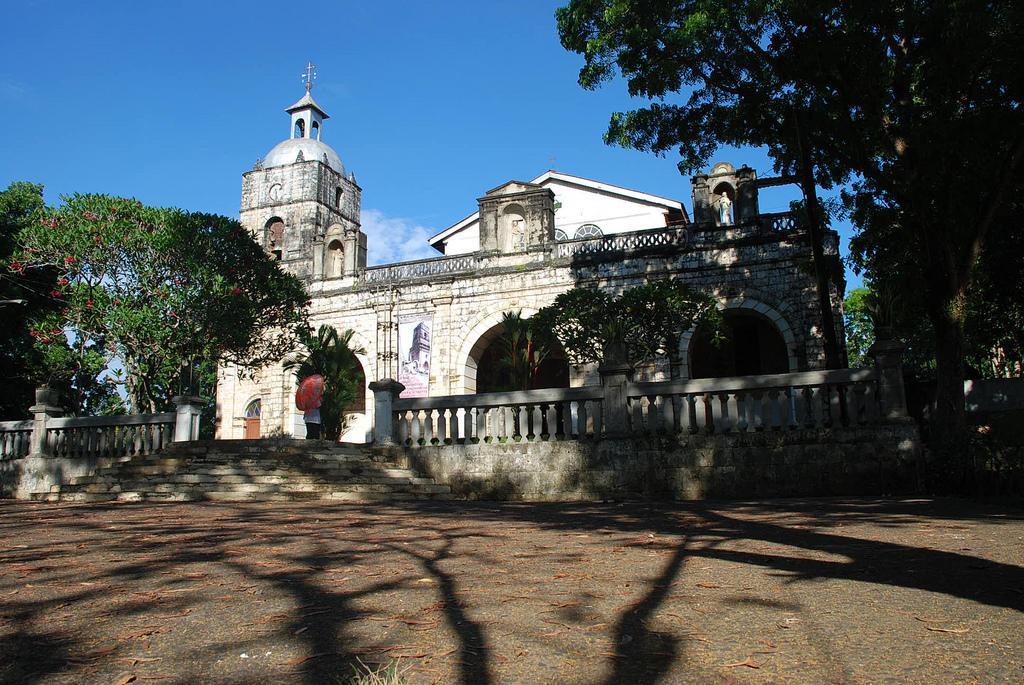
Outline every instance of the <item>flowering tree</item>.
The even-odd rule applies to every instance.
[[[99,364],[118,383],[123,384],[133,411],[157,411],[178,391],[177,380],[183,365],[208,366],[216,359],[253,370],[276,361],[292,349],[304,325],[308,298],[301,283],[271,260],[238,222],[221,216],[145,206],[137,200],[75,194],[56,209],[45,209],[19,235],[19,250],[10,266],[13,271],[56,270],[58,277],[50,296],[61,306],[32,320],[30,333],[46,354],[47,363],[59,369],[67,340],[82,363]]]

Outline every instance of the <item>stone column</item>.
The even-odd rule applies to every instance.
[[[898,341],[886,338],[879,338],[873,343],[868,352],[874,359],[878,376],[879,390],[883,416],[890,419],[906,418],[907,414],[906,401],[902,370],[901,356],[905,346]]]
[[[33,495],[50,493],[52,488],[63,485],[68,477],[79,474],[70,472],[74,460],[54,458],[52,447],[47,439],[48,420],[62,416],[63,410],[57,405],[58,395],[57,391],[44,386],[36,389],[35,404],[29,408],[33,415],[33,427],[30,439],[30,452],[23,460],[21,471],[14,494],[17,499],[31,499]]]
[[[199,435],[201,408],[203,403],[200,397],[188,395],[175,396],[172,400],[176,407],[176,415],[174,437],[174,442],[181,442],[197,440]]]
[[[374,393],[373,442],[378,445],[388,445],[394,443],[393,426],[393,408],[394,402],[406,387],[399,382],[389,378],[369,383],[369,389]]]
[[[613,437],[625,435],[629,432],[627,387],[632,379],[632,369],[628,363],[625,345],[613,345],[606,349],[605,358],[599,369],[603,389],[602,410],[602,423],[605,437]]]
[[[33,415],[33,428],[30,440],[30,456],[49,456],[51,452],[47,439],[47,421],[51,418],[57,418],[63,416],[63,411],[57,404],[59,395],[56,390],[45,386],[35,389],[35,404],[28,409]]]

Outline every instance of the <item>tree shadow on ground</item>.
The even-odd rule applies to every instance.
[[[481,543],[505,527],[526,526],[562,534],[634,533],[659,537],[658,550],[667,558],[654,578],[638,579],[640,596],[615,615],[605,683],[653,683],[665,679],[676,668],[695,675],[701,667],[686,658],[686,635],[651,626],[691,559],[722,560],[782,573],[790,584],[816,579],[851,580],[927,591],[1024,612],[1024,568],[966,554],[840,534],[839,527],[863,524],[886,527],[961,527],[970,521],[992,523],[1021,520],[1022,512],[957,501],[840,500],[647,505],[424,503],[361,506],[236,504],[77,506],[10,505],[0,521],[0,592],[4,598],[0,636],[0,681],[35,683],[60,675],[100,673],[129,656],[134,641],[95,642],[90,635],[69,633],[52,617],[84,607],[102,608],[105,593],[131,590],[137,595],[110,608],[120,620],[187,613],[192,601],[185,590],[223,573],[288,599],[276,635],[301,642],[305,656],[293,664],[296,682],[330,683],[360,658],[387,657],[389,646],[353,629],[373,600],[388,620],[403,616],[381,599],[386,593],[414,588],[418,575],[427,574],[446,629],[456,639],[458,681],[464,685],[493,682],[495,650],[482,621],[469,610],[455,561],[474,557],[479,565],[502,561]],[[225,635],[211,636],[184,656],[199,664],[214,655],[247,647],[225,627]],[[748,539],[791,548],[792,554],[736,549],[732,543]],[[363,587],[347,588],[329,575],[340,568],[353,575],[364,574]],[[38,581],[48,589],[39,597],[21,587]],[[183,675],[181,682],[210,675],[197,670]],[[735,595],[723,601],[737,603],[756,601]],[[571,555],[551,556],[571,564]],[[239,604],[239,614],[255,619]]]

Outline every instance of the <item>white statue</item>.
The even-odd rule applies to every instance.
[[[719,225],[733,225],[731,208],[732,202],[727,194],[723,194],[719,202]]]

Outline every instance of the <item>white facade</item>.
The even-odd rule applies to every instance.
[[[642,230],[652,230],[687,221],[686,211],[681,202],[580,177],[553,171],[548,171],[529,182],[550,190],[554,193],[556,238],[562,240]],[[429,243],[442,254],[451,255],[471,253],[480,249],[479,225],[479,211],[474,213],[430,238]]]

